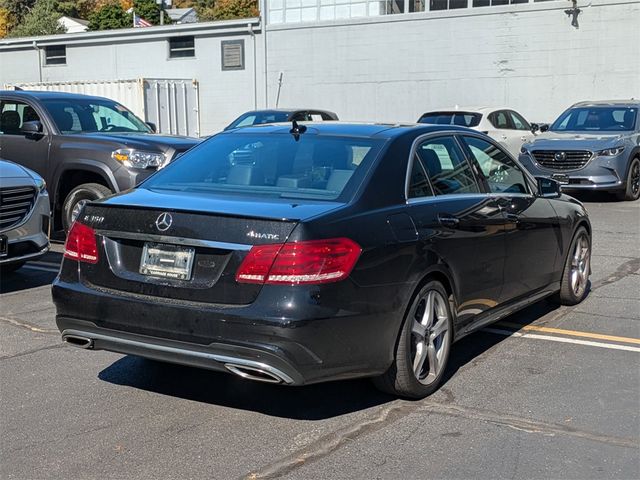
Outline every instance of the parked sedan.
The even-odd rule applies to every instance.
[[[45,254],[49,248],[49,232],[50,220],[49,199],[44,180],[36,173],[12,162],[0,159],[0,270],[2,274],[19,269],[27,260],[33,260]]]
[[[518,157],[522,144],[535,138],[535,134],[538,130],[538,124],[531,124],[520,114],[512,109],[499,107],[471,107],[465,108],[458,107],[451,109],[439,110],[423,114],[417,122],[442,125],[455,125],[468,127],[486,134],[495,140],[516,158]]]
[[[582,102],[574,105],[560,115],[547,131],[534,140],[523,145],[519,161],[534,174],[554,178],[562,181],[564,189],[575,191],[594,190],[607,191],[616,195],[619,200],[637,200],[640,196],[640,100],[620,101]]]
[[[307,121],[338,121],[338,116],[334,113],[326,110],[308,109],[268,109],[266,110],[257,110],[244,113],[228,125],[224,130],[254,125],[267,124],[281,122],[290,122],[294,120],[298,122]]]
[[[463,127],[355,125],[324,123],[248,127],[218,134],[187,153],[131,191],[87,205],[68,235],[61,271],[53,285],[57,324],[65,342],[87,349],[107,350],[230,372],[247,379],[294,385],[357,377],[375,377],[377,386],[396,395],[417,398],[433,393],[443,379],[452,343],[476,330],[538,300],[554,295],[563,304],[576,304],[585,298],[590,270],[591,228],[585,208],[574,199],[561,194],[557,182],[546,178],[537,182],[491,138]]]

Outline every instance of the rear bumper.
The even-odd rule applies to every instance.
[[[309,291],[293,288],[286,291],[261,292],[254,304],[234,307],[204,304],[178,303],[140,296],[132,297],[94,289],[78,283],[64,282],[57,278],[52,290],[57,309],[56,324],[64,337],[74,336],[90,340],[92,349],[105,350],[220,371],[231,371],[242,376],[247,372],[229,367],[247,367],[278,379],[278,383],[300,385],[332,380],[378,375],[384,372],[391,363],[401,316],[388,312],[355,312],[309,304]],[[274,311],[274,307],[285,294],[290,304],[299,306],[294,314]]]
[[[613,191],[619,190],[625,188],[624,178],[625,174],[623,162],[619,159],[615,157],[611,159],[603,159],[597,158],[591,161],[584,167],[580,169],[567,171],[549,169],[542,167],[532,160],[529,155],[523,154],[519,158],[522,165],[526,167],[529,172],[535,176],[547,177],[564,176],[568,177],[569,183],[562,183],[562,189],[566,191],[575,191],[579,190],[588,191],[598,190]]]

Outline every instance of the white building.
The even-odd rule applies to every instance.
[[[574,15],[568,0],[268,0],[266,35],[257,19],[177,25],[32,38],[0,40],[0,86],[33,82],[94,81],[145,78],[196,79],[199,83],[201,134],[215,133],[243,111],[274,105],[282,72],[280,106],[307,106],[335,111],[343,120],[415,121],[423,111],[459,104],[509,105],[533,121],[550,121],[571,103],[585,99],[640,98],[640,0],[578,0],[579,14]]]
[[[85,20],[75,18],[66,16],[62,16],[58,21],[59,24],[65,28],[66,33],[82,33],[88,31],[89,27],[89,22]]]
[[[173,23],[178,24],[190,23],[194,23],[198,21],[197,14],[194,8],[174,8],[166,10],[166,12]]]

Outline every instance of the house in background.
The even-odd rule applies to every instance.
[[[172,23],[177,24],[196,23],[198,20],[196,12],[194,8],[174,8],[166,10],[166,12],[172,21]]]
[[[89,21],[84,20],[66,16],[62,16],[57,22],[66,29],[66,33],[80,33],[88,31],[89,25]]]

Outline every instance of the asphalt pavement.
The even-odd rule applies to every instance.
[[[586,301],[574,307],[558,307],[545,300],[455,344],[444,387],[427,399],[413,402],[395,399],[377,392],[367,379],[301,387],[284,387],[244,381],[232,376],[110,353],[86,351],[63,345],[55,325],[50,286],[61,257],[61,244],[44,258],[0,279],[0,479],[205,479],[264,478],[313,479],[451,479],[456,478],[633,479],[640,478],[640,201],[618,203],[601,194],[583,197],[594,227],[591,287]]]

